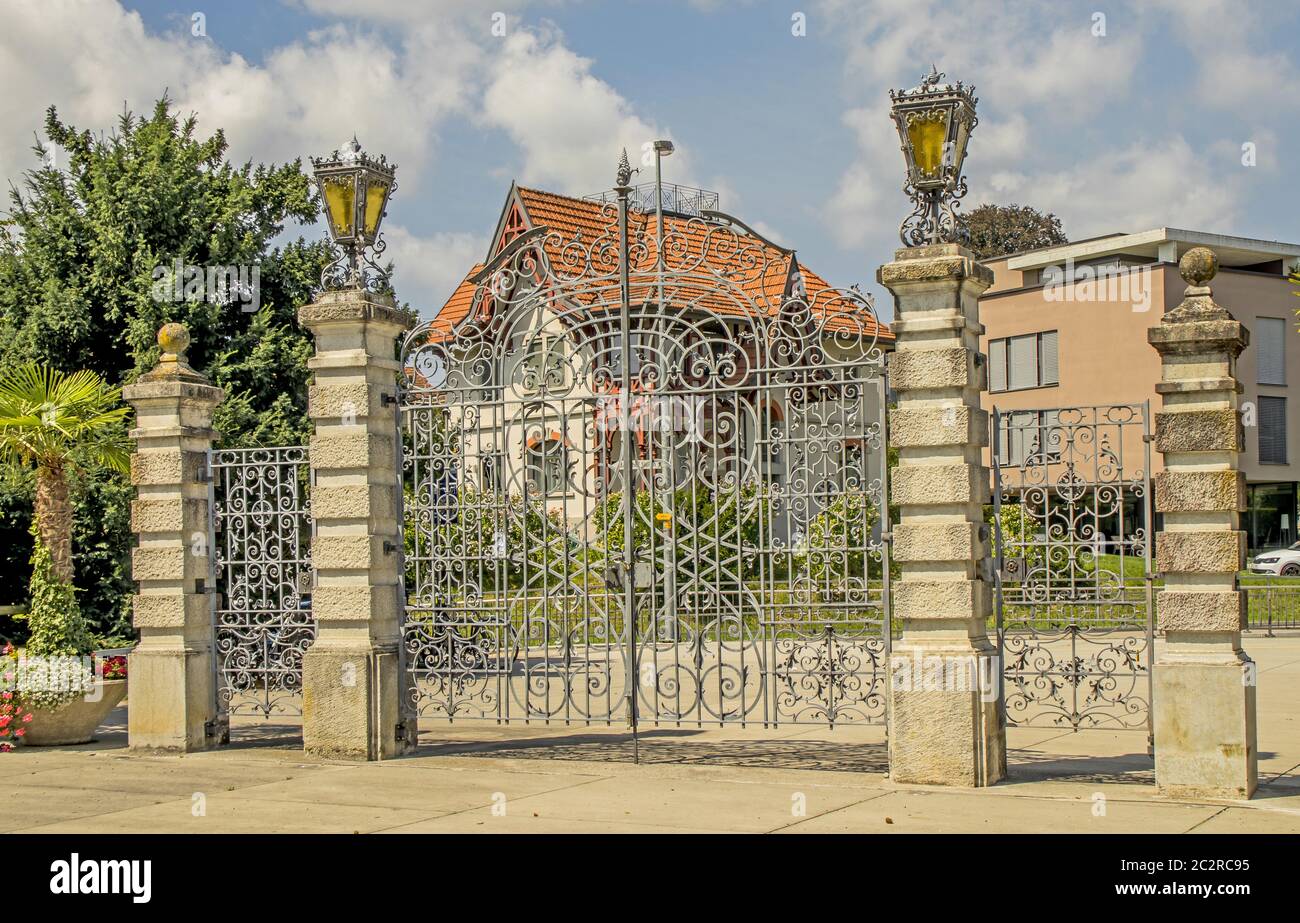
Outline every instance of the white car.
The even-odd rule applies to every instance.
[[[1286,548],[1263,552],[1255,556],[1251,561],[1248,567],[1249,573],[1277,576],[1300,576],[1300,541]]]

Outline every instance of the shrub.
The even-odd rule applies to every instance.
[[[869,548],[879,517],[878,507],[861,491],[841,493],[810,521],[802,545],[797,548],[794,557],[795,570],[819,588],[828,589],[837,588],[854,581],[883,579],[883,567],[880,554]]]
[[[94,677],[83,658],[92,652],[94,644],[89,628],[79,609],[73,587],[55,575],[49,551],[38,534],[32,558],[31,600],[30,611],[23,617],[29,630],[17,684],[19,696],[25,706],[55,707],[94,688]]]
[[[93,650],[93,642],[88,626],[79,609],[72,586],[59,580],[54,573],[49,550],[37,536],[31,561],[33,569],[30,587],[31,596],[30,609],[25,617],[30,633],[25,649],[28,654],[37,656],[66,655],[78,656],[88,654]]]

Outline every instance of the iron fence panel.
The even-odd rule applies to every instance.
[[[212,531],[208,539],[213,544],[215,669],[219,711],[224,714],[282,715],[301,714],[302,656],[316,634],[310,603],[311,578],[308,450],[302,446],[212,450],[210,455]]]
[[[992,420],[997,637],[1003,662],[1003,707],[1007,724],[1094,728],[1151,728],[1153,616],[1149,407],[1145,404],[994,410]]]

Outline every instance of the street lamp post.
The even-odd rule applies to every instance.
[[[969,137],[978,122],[975,111],[978,100],[973,94],[974,88],[959,82],[945,83],[945,75],[932,66],[932,70],[917,87],[907,90],[890,91],[892,116],[897,127],[907,167],[907,179],[904,189],[915,207],[900,226],[900,238],[907,247],[958,241],[962,235],[955,211],[967,188],[962,169]]]
[[[658,304],[663,305],[663,273],[665,266],[663,254],[664,237],[663,226],[663,213],[662,158],[671,155],[676,148],[669,140],[655,140],[653,144],[655,159],[656,227],[656,267]]]
[[[323,201],[328,230],[332,241],[339,250],[337,257],[322,273],[322,286],[328,289],[351,288],[374,290],[385,287],[388,281],[387,273],[373,259],[383,252],[386,246],[378,233],[388,202],[397,187],[395,180],[396,165],[388,163],[385,155],[373,158],[364,153],[355,136],[326,157],[312,159],[314,181]]]

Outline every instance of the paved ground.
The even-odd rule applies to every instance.
[[[182,757],[135,756],[125,750],[125,709],[116,711],[94,745],[60,749],[27,748],[0,756],[0,831],[97,832],[662,832],[713,831],[804,833],[829,832],[1300,832],[1300,633],[1274,639],[1251,636],[1246,645],[1260,665],[1260,792],[1249,802],[1176,803],[1157,798],[1143,732],[1009,730],[1011,779],[984,790],[933,789],[888,782],[881,729],[647,729],[642,736],[640,765],[632,763],[631,741],[618,729],[426,725],[418,755],[384,763],[362,765],[305,759],[295,727],[238,722],[228,749]]]

